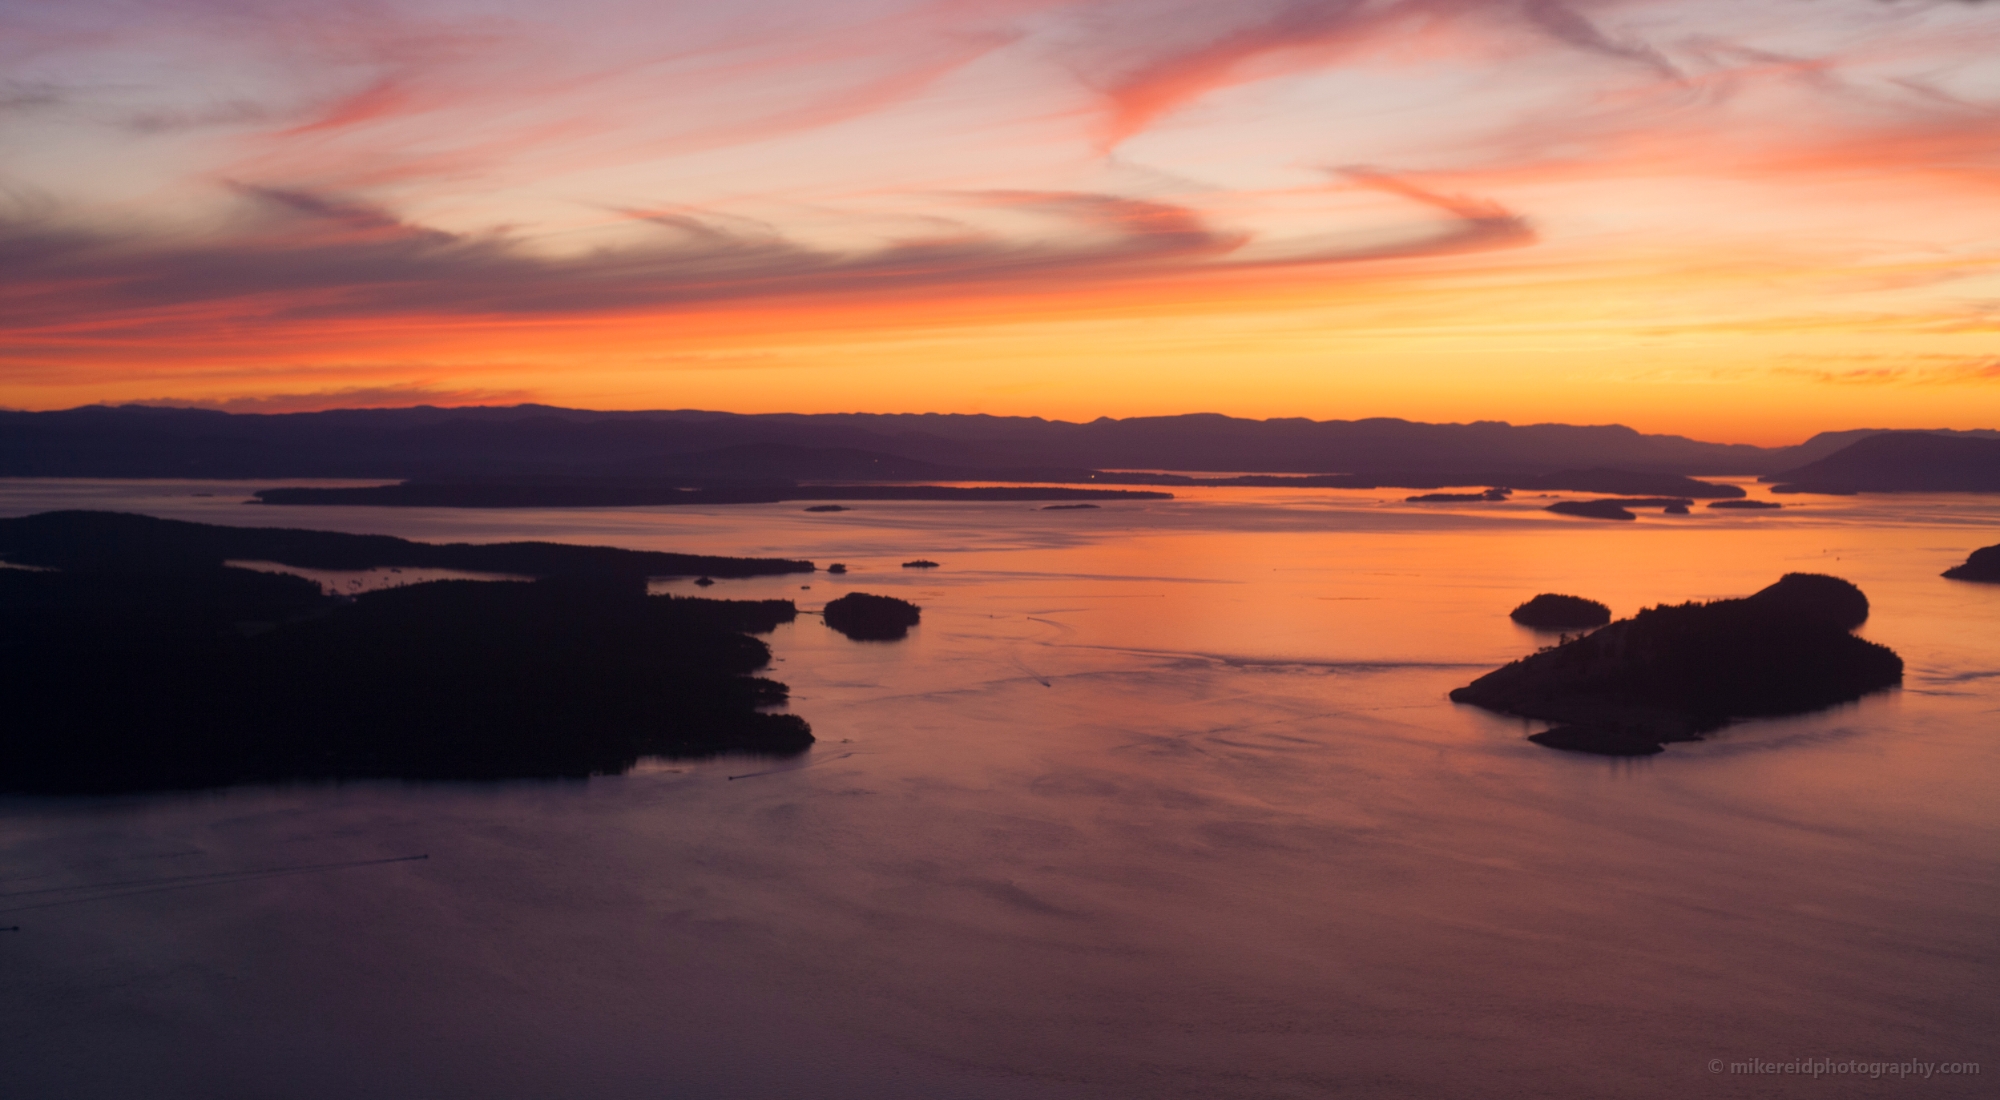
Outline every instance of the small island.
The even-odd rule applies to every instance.
[[[1553,631],[1594,628],[1608,623],[1611,617],[1610,608],[1596,601],[1570,595],[1542,593],[1516,607],[1509,615],[1513,621],[1536,630]]]
[[[1965,562],[1944,572],[1942,577],[1958,580],[2000,583],[2000,544],[1974,550]]]
[[[666,559],[707,562],[722,576],[731,560],[544,544],[460,548],[548,569],[533,580],[440,580],[342,597],[301,576],[224,566],[220,556],[253,544],[259,560],[305,568],[368,568],[386,560],[426,566],[454,549],[373,536],[208,527],[119,514],[71,512],[0,521],[0,558],[37,569],[0,568],[0,687],[8,701],[8,722],[0,732],[0,790],[55,795],[357,779],[468,780],[571,778],[623,773],[644,756],[701,757],[722,753],[797,754],[814,742],[804,719],[767,710],[787,699],[786,685],[752,675],[769,664],[770,650],[756,637],[797,615],[789,600],[731,601],[647,595],[645,566]]]
[[[856,592],[844,595],[826,604],[823,613],[825,625],[855,640],[882,641],[899,640],[907,636],[908,630],[919,623],[921,611],[918,605],[900,599]]]
[[[1547,506],[1545,510],[1556,514],[1583,518],[1609,520],[1632,521],[1636,519],[1635,515],[1616,500],[1593,500],[1589,501],[1561,501]]]
[[[1098,510],[1101,506],[1094,504],[1081,503],[1077,504],[1062,504],[1046,506],[1039,510],[1048,511]]]
[[[1451,700],[1502,713],[1554,722],[1557,727],[1530,738],[1551,747],[1612,755],[1647,755],[1667,743],[1696,740],[1736,719],[1801,714],[1852,701],[1902,683],[1903,662],[1892,650],[1850,634],[1867,616],[1866,596],[1843,579],[1811,574],[1791,574],[1749,598],[1655,607],[1581,637],[1518,660],[1450,693]]]
[[[1738,510],[1774,510],[1783,508],[1782,504],[1778,502],[1750,499],[1717,500],[1708,504],[1710,509]]]
[[[939,563],[925,559],[919,559],[902,563],[901,567],[907,569],[932,569],[940,567]]]
[[[834,575],[845,574],[848,572],[848,567],[843,563],[831,563],[827,568],[827,572]]]
[[[836,513],[852,510],[846,506],[835,504],[820,504],[806,507],[803,511],[809,513]]]
[[[1511,493],[1511,489],[1495,487],[1476,493],[1461,493],[1439,492],[1416,495],[1405,498],[1405,503],[1456,503],[1505,502]]]

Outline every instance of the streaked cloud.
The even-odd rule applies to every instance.
[[[1143,334],[1161,312],[1200,321],[1230,354],[1209,385],[1190,372],[1173,383],[1185,408],[1214,407],[1263,370],[1268,408],[1386,391],[1371,371],[1394,370],[1414,416],[1455,380],[1386,348],[1479,340],[1523,392],[1601,392],[1608,420],[1634,380],[1740,368],[1780,343],[1844,332],[1899,362],[2000,353],[1960,345],[1992,331],[1964,320],[2000,296],[2000,216],[1989,201],[2000,158],[2000,8],[1966,0],[1253,0],[752,0],[710,7],[603,0],[498,7],[469,0],[77,0],[0,3],[0,297],[6,404],[189,390],[198,398],[563,392],[585,377],[621,402],[647,404],[646,362],[857,363],[862,345],[981,360],[1007,330],[1090,317],[1077,361],[1115,324]],[[936,408],[1018,386],[994,363],[973,372],[937,371]],[[1985,372],[1935,374],[1999,417]],[[526,327],[540,333],[532,365],[493,365]],[[1552,363],[1548,348],[1596,349],[1603,371]],[[1338,345],[1338,365],[1299,383],[1293,366]],[[341,362],[369,373],[334,383],[308,372]]]

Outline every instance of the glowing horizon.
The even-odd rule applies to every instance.
[[[2000,427],[2000,6],[1968,0],[1263,0],[1227,6],[1158,0],[750,0],[721,10],[585,0],[563,6],[435,0],[294,7],[269,0],[82,0],[58,7],[0,0],[0,144],[0,405],[27,409],[163,399],[237,409],[536,402],[589,408],[998,413],[1075,420],[1202,411],[1254,417],[1609,423],[1724,442],[1790,443],[1827,428]]]

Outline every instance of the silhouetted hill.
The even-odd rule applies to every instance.
[[[1774,457],[1781,457],[1787,461],[1780,469],[1787,469],[1819,460],[1837,452],[1865,438],[1897,431],[1911,431],[1954,438],[1963,438],[2000,440],[2000,430],[1988,429],[1955,430],[1949,429],[1900,429],[1867,428],[1823,432],[1815,434],[1803,443],[1774,451]]]
[[[1822,574],[1788,573],[1777,582],[1753,595],[1750,600],[1762,606],[1775,608],[1789,614],[1820,619],[1843,630],[1854,630],[1865,623],[1870,613],[1870,605],[1864,593],[1854,585],[1841,579]]]
[[[1945,571],[1942,575],[1950,579],[1987,582],[2000,582],[2000,545],[1979,548],[1971,553],[1966,562]]]
[[[294,529],[209,525],[124,513],[89,511],[57,511],[0,521],[0,561],[65,569],[149,571],[221,566],[224,561],[270,561],[302,568],[337,570],[419,567],[529,576],[607,576],[630,577],[702,575],[743,577],[815,571],[812,562],[777,559],[744,559],[538,542],[483,544],[429,544],[392,537]]]
[[[1891,432],[1866,437],[1824,458],[1775,476],[1774,493],[1882,491],[1893,492],[1926,491],[2000,492],[2000,439],[1975,436],[1950,436],[1918,432]]]
[[[622,772],[644,755],[703,756],[724,752],[797,753],[813,742],[802,718],[762,710],[786,699],[785,685],[749,675],[768,665],[769,649],[744,631],[766,631],[796,616],[790,601],[733,602],[645,595],[643,581],[617,572],[528,582],[440,581],[337,599],[309,581],[175,559],[173,546],[147,556],[133,543],[131,559],[155,563],[136,572],[107,557],[64,571],[0,570],[0,698],[6,699],[6,723],[0,727],[0,790],[67,793],[202,787],[239,783],[363,778],[468,779],[575,777]]]
[[[1657,751],[1661,743],[1696,739],[1733,719],[1798,714],[1848,702],[1902,682],[1903,662],[1891,649],[1854,637],[1845,627],[1866,618],[1867,601],[1857,588],[1838,578],[1793,573],[1750,598],[1657,607],[1498,669],[1451,693],[1453,701],[1564,725],[1535,738],[1554,747],[1626,755]]]
[[[41,413],[0,412],[0,476],[207,477],[219,478],[362,477],[441,479],[558,475],[648,477],[847,477],[830,469],[865,472],[877,461],[832,453],[855,450],[952,469],[1164,469],[1273,473],[1391,474],[1379,483],[1432,488],[1469,473],[1493,485],[1567,469],[1614,468],[1637,473],[1754,474],[1784,467],[1777,451],[1638,433],[1622,426],[1427,424],[1391,419],[1347,421],[1249,420],[1206,414],[1068,423],[1037,418],[930,414],[743,415],[695,411],[601,412],[545,407],[355,410],[269,415],[121,405]],[[776,447],[823,453],[781,462]],[[1652,494],[1660,489],[1578,487],[1591,491]],[[716,454],[751,445],[765,451]]]

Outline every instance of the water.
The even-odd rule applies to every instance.
[[[1811,499],[1777,514],[1658,516],[1618,525],[1543,516],[1535,501],[1446,508],[1401,505],[1396,493],[1229,490],[1061,513],[1018,504],[863,503],[847,513],[805,514],[802,505],[534,512],[275,509],[241,504],[241,484],[74,482],[0,483],[0,515],[88,505],[217,522],[309,526],[444,540],[531,538],[848,563],[852,573],[719,582],[707,595],[796,598],[807,612],[847,589],[905,596],[925,606],[925,621],[905,643],[855,644],[808,615],[772,634],[774,668],[821,740],[797,761],[653,762],[630,776],[579,783],[301,787],[110,799],[1,801],[0,942],[0,1053],[13,1095],[40,1097],[1082,1097],[1990,1095],[1997,1053],[2000,587],[1944,582],[1936,574],[2000,536],[2000,501],[1961,496]],[[1653,602],[1747,594],[1791,570],[1830,571],[1859,583],[1875,604],[1865,635],[1898,649],[1910,668],[1904,689],[1817,716],[1747,724],[1637,763],[1553,753],[1522,740],[1532,726],[1449,704],[1444,692],[1542,643],[1504,613],[1539,590],[1586,594],[1626,615]],[[1763,1076],[1729,1070],[1750,1061],[1980,1062],[1984,1076]],[[184,877],[422,855],[431,858],[221,880]]]

